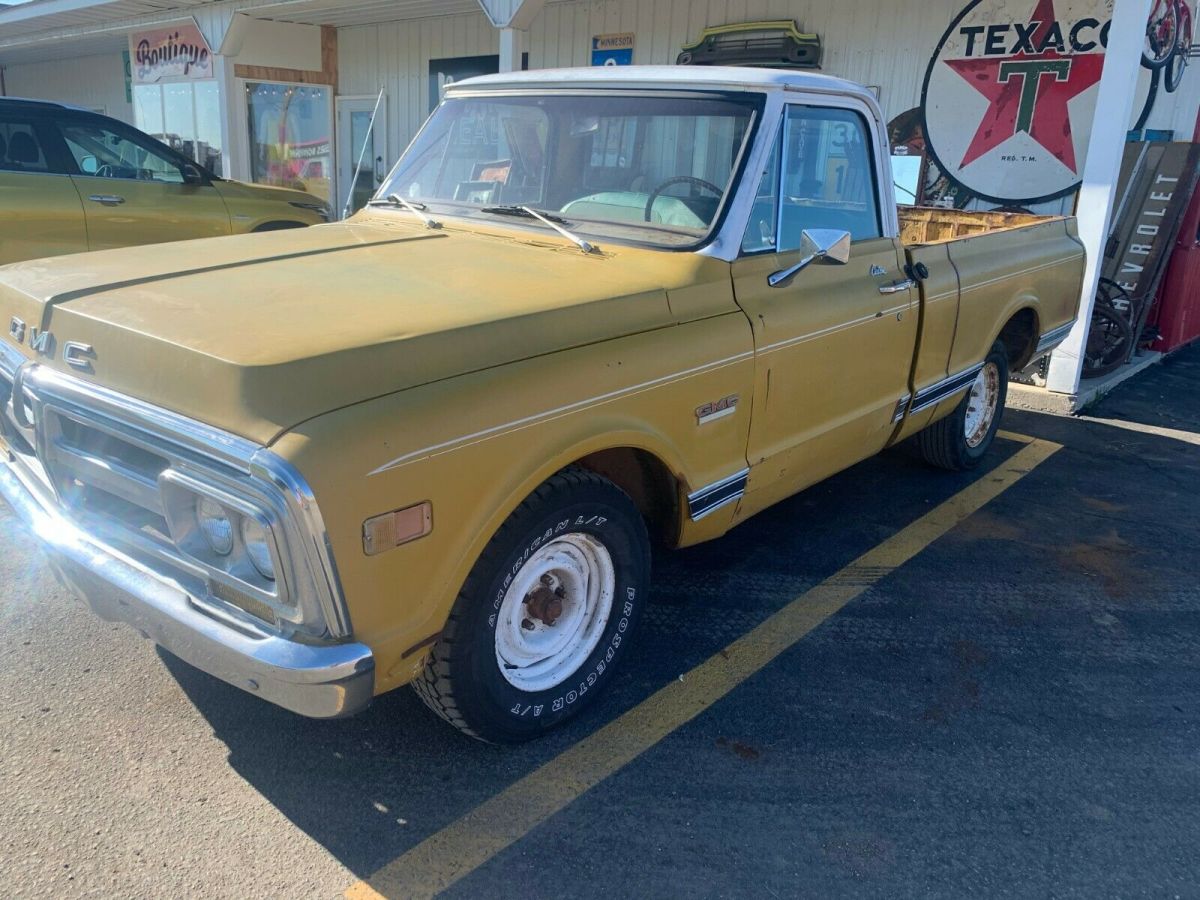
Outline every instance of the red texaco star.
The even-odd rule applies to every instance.
[[[1019,131],[1024,131],[1077,175],[1077,171],[1068,102],[1099,81],[1104,61],[1104,53],[1069,54],[1048,47],[1044,52],[1031,54],[1024,50],[1012,56],[954,60],[945,63],[989,100],[990,104],[960,165],[964,167],[1011,138]],[[1039,0],[1029,23],[1039,23],[1031,42],[1036,49],[1049,35],[1055,20],[1054,0]]]

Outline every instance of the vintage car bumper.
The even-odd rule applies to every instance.
[[[4,460],[6,454],[0,446],[0,495],[39,541],[60,581],[105,620],[124,622],[186,662],[233,685],[302,715],[326,719],[353,714],[368,706],[374,693],[374,661],[370,649],[359,643],[310,645],[272,635],[239,630],[215,619],[198,609],[184,590],[105,547],[55,509],[46,507]]]

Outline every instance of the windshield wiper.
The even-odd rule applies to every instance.
[[[424,204],[411,202],[394,193],[388,195],[383,199],[373,199],[367,202],[369,206],[379,206],[402,207],[420,219],[427,229],[438,229],[442,227],[441,223],[435,220],[424,212],[428,207]]]
[[[483,207],[480,212],[499,215],[506,215],[524,218],[535,218],[535,211],[525,206],[511,205],[501,205],[503,206]],[[553,223],[566,224],[566,219],[551,213],[540,213],[540,217]]]
[[[585,253],[591,253],[596,252],[597,248],[586,240],[574,234],[564,227],[566,220],[552,214],[545,214],[527,206],[514,206],[485,207],[481,211],[486,213],[515,216],[535,219],[550,227],[564,237],[571,241]]]

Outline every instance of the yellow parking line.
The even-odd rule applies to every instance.
[[[1031,443],[1038,439],[1029,436],[1004,430],[998,430],[996,436],[1001,439],[1026,444]]]
[[[733,690],[850,602],[908,561],[1061,449],[1061,445],[1020,435],[1004,435],[1027,445],[1005,462],[789,604],[732,644],[655,694],[414,847],[345,892],[348,899],[433,897],[458,881]]]

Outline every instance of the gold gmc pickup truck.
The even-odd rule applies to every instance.
[[[527,740],[577,713],[601,692],[626,655],[649,592],[651,546],[679,547],[716,538],[762,509],[909,437],[933,464],[955,470],[975,465],[992,443],[1004,406],[1008,373],[1061,342],[1075,320],[1085,258],[1073,219],[896,208],[882,111],[867,89],[828,77],[771,71],[632,67],[491,76],[455,83],[366,209],[345,222],[295,231],[91,253],[0,268],[0,400],[5,405],[0,492],[42,542],[60,579],[106,619],[124,621],[186,661],[260,697],[314,718],[354,714],[377,695],[410,682],[433,710],[466,733],[495,742]]]

